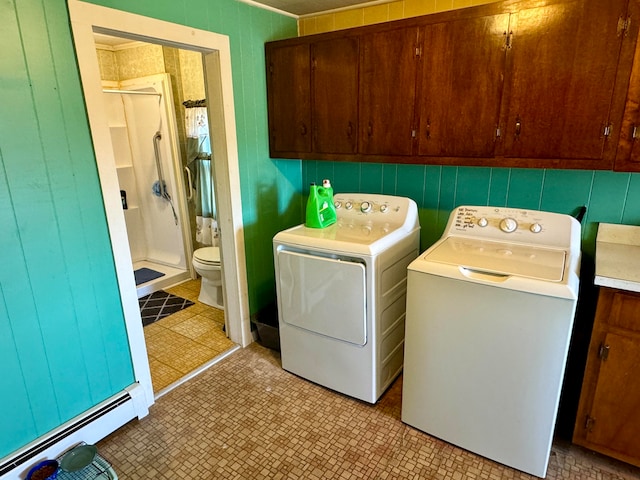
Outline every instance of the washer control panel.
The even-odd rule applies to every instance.
[[[569,244],[572,228],[580,225],[572,216],[549,212],[503,207],[477,206],[462,206],[457,208],[452,212],[445,231],[446,235],[459,235],[489,239],[538,245],[562,246]]]

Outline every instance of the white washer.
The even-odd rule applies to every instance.
[[[318,384],[373,404],[402,370],[407,266],[419,254],[419,227],[416,203],[408,198],[382,195],[354,194],[336,194],[337,223],[321,230],[300,225],[279,233],[273,238],[282,365],[284,369]]]
[[[403,422],[458,446],[522,471],[542,477],[546,474],[578,294],[580,251],[580,225],[573,217],[546,212],[506,208],[462,206],[452,212],[443,237],[409,265],[402,417]]]

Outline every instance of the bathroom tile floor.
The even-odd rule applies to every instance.
[[[307,479],[311,480],[400,479],[473,480],[526,479],[536,478],[465,451],[403,424],[400,419],[401,407],[402,377],[397,380],[374,406],[333,392],[282,370],[278,353],[254,343],[236,352],[159,398],[147,417],[131,422],[98,443],[99,452],[111,462],[120,478],[133,479]],[[556,441],[553,445],[547,479],[598,480],[621,480],[640,479],[640,469],[604,457],[563,441]]]
[[[198,302],[200,279],[192,280],[165,290],[172,294],[193,301],[193,305],[144,327],[144,332],[149,360],[154,394],[158,394],[201,366],[232,348],[238,347],[228,339],[223,330],[225,320],[223,311]]]

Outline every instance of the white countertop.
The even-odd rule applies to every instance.
[[[600,223],[596,239],[595,270],[595,278],[594,282],[596,285],[625,290],[640,292],[640,227],[634,226]]]

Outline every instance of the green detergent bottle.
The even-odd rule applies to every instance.
[[[328,191],[328,195],[330,198],[329,203],[329,207],[332,211],[332,215],[336,218],[337,221],[337,216],[336,209],[333,196],[333,189],[331,183],[329,179],[324,179],[323,182],[323,188]]]
[[[333,202],[332,188],[327,189],[323,187],[319,187],[315,183],[311,183],[309,195],[306,208],[306,219],[305,226],[313,228],[324,228],[336,222],[336,214]]]

